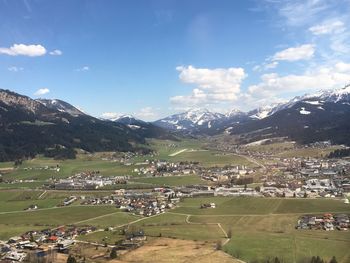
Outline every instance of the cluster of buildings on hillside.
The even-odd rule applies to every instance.
[[[198,163],[188,162],[171,162],[155,160],[156,161],[148,161],[144,163],[142,167],[133,169],[133,172],[146,177],[161,177],[168,176],[185,175],[196,174],[198,169],[199,169]]]
[[[267,176],[262,179],[263,186],[260,191],[265,192],[265,196],[284,196],[289,197],[302,196],[306,195],[310,197],[339,197],[350,193],[350,162],[345,160],[328,160],[305,158],[291,158],[289,159],[282,159],[276,160],[276,163],[268,166],[268,170],[275,171],[273,176]]]
[[[239,179],[239,178],[244,176],[248,176],[254,173],[256,171],[255,170],[244,165],[236,165],[238,166],[233,166],[217,167],[205,169],[201,169],[199,175],[200,175],[202,179],[209,181],[216,182],[226,182],[231,181],[234,179]]]
[[[165,212],[166,209],[170,209],[175,207],[180,200],[177,196],[176,192],[170,188],[156,188],[151,192],[141,192],[132,190],[126,191],[123,189],[115,190],[114,194],[99,197],[95,196],[87,196],[83,195],[79,196],[72,196],[68,197],[63,201],[62,206],[68,206],[78,201],[81,205],[113,205],[120,209],[139,215],[146,216],[150,216]],[[182,192],[178,192],[180,196]]]
[[[0,262],[8,263],[21,262],[56,262],[58,252],[68,254],[72,246],[79,242],[75,239],[81,235],[86,235],[95,231],[97,231],[96,227],[90,226],[83,226],[79,227],[75,226],[63,226],[55,229],[48,229],[37,231],[29,231],[20,236],[11,237],[5,242],[0,240]],[[126,250],[140,247],[147,238],[143,230],[139,229],[131,230],[124,230],[124,239],[119,240],[115,245],[114,248],[118,250]],[[107,244],[101,244],[91,243],[95,246],[107,246]],[[106,231],[110,229],[105,229]]]
[[[168,198],[164,195],[159,195],[155,196],[151,194],[142,193],[142,194],[121,198],[116,200],[116,207],[138,215],[147,216],[158,215],[156,214],[164,213],[166,209],[170,209],[175,207],[177,202],[180,200],[174,196],[168,195]]]
[[[54,229],[46,229],[38,231],[35,230],[26,232],[20,236],[11,237],[7,242],[0,242],[0,256],[1,262],[20,262],[24,261],[31,262],[54,262],[57,252],[66,252],[75,242],[75,238],[79,235],[83,235],[96,230],[96,228],[88,226],[86,227],[66,226],[68,227],[61,227]]]
[[[309,229],[322,230],[331,231],[337,229],[337,230],[346,231],[349,229],[350,225],[350,219],[348,214],[337,214],[325,213],[327,214],[319,215],[306,215],[301,217],[298,221],[296,227],[296,229]]]
[[[74,175],[64,179],[59,179],[54,181],[49,187],[59,190],[92,190],[116,184],[126,184],[129,177],[128,175],[122,176],[104,176],[100,175],[99,171],[94,171],[90,172],[86,172],[78,173]]]

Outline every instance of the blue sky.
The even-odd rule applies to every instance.
[[[350,0],[280,0],[238,0],[234,1],[178,0],[141,1],[135,0],[102,1],[40,0],[0,0],[0,88],[9,89],[34,98],[42,97],[63,99],[95,116],[112,117],[122,113],[129,113],[146,120],[152,120],[193,107],[203,107],[222,112],[235,108],[247,110],[263,105],[280,102],[297,95],[321,89],[340,88],[350,81]]]

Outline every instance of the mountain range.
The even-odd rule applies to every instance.
[[[205,109],[193,109],[183,113],[173,115],[156,121],[154,124],[167,129],[180,131],[186,134],[199,135],[212,135],[219,134],[224,132],[228,134],[239,135],[243,142],[250,142],[256,140],[280,136],[286,136],[301,143],[306,143],[319,140],[330,140],[336,143],[350,144],[350,84],[343,88],[332,90],[319,91],[319,92],[296,97],[285,103],[275,104],[262,107],[246,112],[244,112],[234,109],[224,114],[211,112]]]
[[[74,157],[74,149],[78,148],[89,152],[98,151],[147,151],[145,138],[155,138],[176,140],[178,136],[204,136],[217,135],[223,133],[237,137],[241,143],[248,143],[259,140],[276,137],[286,137],[300,143],[308,143],[316,141],[330,140],[334,143],[350,145],[350,85],[340,89],[328,90],[296,97],[285,103],[270,105],[245,112],[234,109],[224,114],[210,111],[206,109],[193,109],[152,122],[146,122],[129,115],[122,115],[111,120],[99,119],[87,114],[68,103],[62,100],[34,99],[6,90],[0,90],[0,161],[14,160],[20,158],[32,157],[39,153],[55,157]]]
[[[6,90],[0,90],[0,161],[6,161],[24,158],[32,157],[39,153],[55,157],[74,157],[74,149],[78,148],[89,152],[100,151],[148,151],[147,147],[141,146],[146,143],[145,138],[174,138],[170,132],[150,123],[145,123],[136,129],[120,122],[102,120],[88,115],[66,102],[60,100],[34,99]]]

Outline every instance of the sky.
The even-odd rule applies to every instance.
[[[96,117],[112,118],[122,114],[131,114],[141,119],[150,121],[193,108],[206,108],[213,111],[224,112],[234,109],[245,111],[269,104],[283,102],[295,96],[326,89],[341,88],[350,82],[350,0],[142,0],[49,0],[0,0],[0,88],[7,89],[35,98],[61,99]]]

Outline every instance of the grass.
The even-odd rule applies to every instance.
[[[295,229],[295,225],[300,214],[304,214],[321,212],[330,212],[349,213],[350,209],[348,205],[344,204],[338,200],[316,199],[290,199],[234,198],[198,198],[186,199],[179,208],[172,211],[176,213],[184,212],[191,215],[188,220],[192,223],[207,224],[220,223],[226,231],[232,230],[232,238],[224,247],[224,251],[247,262],[258,260],[265,260],[277,256],[284,260],[287,263],[298,262],[314,255],[318,255],[328,260],[334,255],[338,258],[338,262],[347,263],[350,259],[350,251],[347,249],[350,245],[350,233],[337,231],[328,232],[324,231],[308,230],[304,231]],[[214,202],[218,205],[216,209],[199,209],[197,205],[203,202]]]
[[[25,225],[17,226],[12,226],[10,227],[7,225],[0,223],[0,240],[7,240],[12,237],[20,235],[30,230],[39,230],[43,228],[39,226],[29,226]]]
[[[33,182],[29,182],[11,183],[12,184],[4,183],[0,183],[0,190],[3,189],[36,189],[42,187],[45,182],[41,181],[37,181]]]
[[[177,142],[166,140],[159,140],[153,139],[149,141],[150,147],[158,153],[155,157],[150,156],[146,156],[135,158],[134,161],[142,161],[148,159],[158,159],[165,160],[173,162],[188,161],[198,162],[207,167],[219,166],[232,165],[251,165],[251,163],[244,158],[233,154],[227,154],[223,155],[222,153],[215,151],[208,150],[204,150],[205,142],[200,140],[190,139],[185,139]],[[187,148],[187,150],[179,154],[172,156],[171,155]]]
[[[180,186],[185,185],[202,184],[206,184],[208,183],[202,180],[196,175],[192,175],[190,176],[179,176],[163,177],[159,177],[141,178],[133,179],[133,182],[150,184],[160,186]]]
[[[33,211],[27,212],[25,211],[21,212],[4,214],[0,214],[0,223],[9,227],[25,225],[32,226],[53,227],[66,224],[70,224],[79,223],[80,221],[90,219],[95,217],[113,213],[118,211],[117,209],[111,206],[69,206],[71,207],[54,208],[50,209]]]
[[[99,228],[113,227],[117,227],[122,225],[127,224],[140,218],[139,216],[136,216],[130,213],[122,212],[116,212],[116,213],[105,216],[95,219],[87,220],[79,224],[82,225],[90,225],[95,226]]]
[[[223,154],[219,152],[211,151],[197,151],[187,152],[187,151],[170,158],[173,161],[189,161],[198,162],[202,165],[206,167],[220,167],[228,165],[251,165],[251,163],[246,159],[242,157],[232,154]]]
[[[274,143],[257,145],[249,145],[243,146],[250,151],[255,152],[268,152],[277,153],[285,151],[294,149],[295,147],[295,143],[291,142],[278,142]]]
[[[44,190],[20,190],[0,190],[0,214],[4,212],[18,211],[22,211],[27,208],[31,205],[37,205],[39,209],[43,209],[52,208],[62,204],[64,199],[72,195],[83,196],[103,197],[111,194],[113,192],[107,191],[49,191],[44,192]],[[78,201],[72,205],[78,205],[80,201]]]
[[[97,243],[103,244],[106,243],[110,245],[114,245],[115,243],[116,242],[124,239],[124,236],[118,231],[98,231],[100,232],[95,232],[90,234],[79,236],[78,239],[79,240]]]
[[[59,208],[50,208],[58,201],[68,195],[75,194],[88,196],[96,194],[102,196],[110,194],[110,192],[86,191],[78,192],[62,191],[49,191],[45,194],[43,199],[37,199],[43,191],[18,191],[9,190],[0,192],[0,212],[16,210],[30,203],[41,202],[43,207],[47,205],[48,209],[29,212],[24,211],[0,214],[0,239],[6,239],[12,236],[34,229],[50,228],[65,224],[93,225],[100,229],[108,227],[119,227],[125,224],[130,224],[134,227],[143,229],[148,236],[153,237],[159,236],[180,239],[208,241],[214,242],[226,237],[218,225],[219,223],[227,233],[230,229],[233,237],[223,248],[226,252],[247,262],[255,260],[263,260],[277,256],[287,263],[298,262],[314,255],[318,255],[328,260],[334,255],[340,263],[349,262],[350,258],[350,233],[337,231],[330,232],[313,230],[296,230],[295,225],[300,215],[305,214],[329,212],[349,213],[349,206],[339,200],[327,199],[305,199],[212,197],[200,198],[185,198],[178,207],[166,213],[152,217],[144,218],[123,212],[111,206],[74,206]],[[120,227],[115,231],[100,231],[79,237],[79,239],[101,243],[106,242],[112,244],[123,238]],[[199,209],[201,203],[215,202],[218,208],[212,209]]]
[[[171,162],[190,161],[197,162],[206,167],[233,165],[252,165],[249,161],[242,157],[232,154],[223,154],[219,152],[203,150],[204,142],[197,140],[192,140],[188,139],[179,141],[157,140],[149,140],[150,147],[158,153],[155,157],[150,155],[134,157],[132,160],[135,164],[128,166],[115,162],[102,160],[103,156],[108,155],[108,153],[97,153],[92,155],[84,154],[78,154],[76,159],[72,160],[56,160],[40,156],[33,159],[24,161],[21,165],[11,170],[6,170],[3,175],[4,180],[34,180],[37,182],[21,182],[10,184],[0,184],[0,189],[7,189],[28,188],[32,189],[39,188],[48,180],[53,178],[57,179],[61,178],[65,178],[80,172],[89,171],[100,171],[100,175],[107,176],[130,175],[138,178],[138,175],[132,171],[136,168],[141,168],[135,163],[141,162],[147,159],[157,159],[166,160]],[[13,168],[13,163],[8,162],[6,163],[0,163],[0,168]],[[59,165],[60,169],[59,171],[47,169],[43,167],[55,167]],[[187,149],[186,151],[174,156],[168,156],[183,149]],[[174,185],[179,185],[176,181]],[[143,188],[140,184],[138,187]],[[195,181],[190,181],[191,184]]]
[[[329,199],[320,199],[309,199],[305,200],[301,199],[282,199],[281,203],[274,213],[302,213],[335,212],[342,212],[349,213],[350,209],[349,205],[345,204],[339,200]]]
[[[249,198],[241,197],[237,198],[223,197],[214,197],[210,198],[197,198],[187,199],[177,208],[172,212],[177,213],[200,215],[216,215],[225,214],[229,215],[250,214],[262,214],[271,213],[278,206],[281,201],[280,199]],[[200,205],[204,203],[211,203],[212,201],[218,206],[214,209],[201,209]]]
[[[178,214],[163,213],[155,217],[147,218],[134,224],[135,225],[140,227],[153,226],[172,225],[177,225],[186,224],[186,216]]]
[[[230,197],[210,197],[206,198],[186,198],[182,204],[172,212],[177,213],[199,215],[219,215],[223,214],[228,215],[254,215],[256,214],[261,215],[273,213],[277,214],[294,213],[312,213],[335,212],[348,212],[350,207],[339,200],[327,199],[290,199],[268,198]],[[209,203],[211,202],[215,202],[218,208],[212,209],[201,209],[200,206],[203,203]]]
[[[151,226],[147,226],[143,228],[146,234],[147,235],[155,237],[161,236],[163,237],[167,237],[183,239],[196,240],[216,240],[224,238],[223,233],[217,225],[196,225],[185,224],[181,225],[171,225]]]
[[[324,157],[328,155],[331,152],[335,150],[341,148],[338,146],[329,146],[331,147],[323,148],[302,148],[292,149],[279,153],[278,156],[283,157],[290,157],[288,158],[297,157]]]
[[[23,210],[27,208],[31,205],[37,205],[39,209],[51,208],[56,206],[63,202],[64,197],[60,199],[49,199],[31,200],[15,201],[11,201],[3,202],[5,201],[0,201],[0,211],[3,212],[18,211]]]

